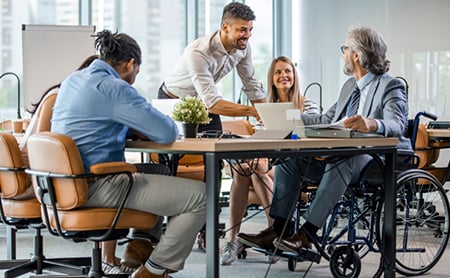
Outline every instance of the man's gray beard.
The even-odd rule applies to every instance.
[[[344,64],[343,69],[344,74],[350,76],[352,75],[353,67],[350,63],[350,65],[346,64]]]

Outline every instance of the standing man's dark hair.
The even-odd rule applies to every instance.
[[[239,18],[248,21],[252,21],[256,18],[253,11],[252,11],[250,7],[244,4],[237,2],[232,2],[227,5],[223,8],[222,22],[224,22],[232,18],[233,19]]]
[[[135,40],[127,34],[121,33],[112,33],[108,30],[104,30],[96,34],[95,45],[100,54],[100,59],[110,62],[113,67],[123,62],[127,62],[134,57],[135,64],[140,65],[141,63],[141,50],[139,46]]]

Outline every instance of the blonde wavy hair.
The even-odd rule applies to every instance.
[[[293,81],[293,85],[290,89],[288,97],[289,101],[294,103],[295,106],[303,112],[304,110],[304,96],[301,94],[299,84],[297,71],[295,66],[291,59],[284,56],[280,56],[273,59],[270,65],[267,78],[268,82],[267,84],[268,90],[268,102],[280,102],[280,97],[276,87],[273,82],[273,78],[275,69],[275,64],[280,61],[287,63],[292,67],[294,79]]]

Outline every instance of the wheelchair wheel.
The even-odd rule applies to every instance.
[[[331,256],[330,261],[330,269],[333,277],[344,278],[349,278],[358,277],[360,273],[361,269],[361,263],[359,255],[349,246],[340,246],[335,250]]]
[[[396,206],[397,210],[396,227],[396,271],[404,276],[422,275],[435,266],[445,251],[449,235],[449,204],[446,193],[441,184],[434,176],[424,170],[416,169],[413,169],[402,172],[397,178],[397,187]],[[381,235],[382,219],[383,213],[378,214],[378,234]]]
[[[375,193],[366,193],[357,197],[355,206],[350,200],[351,196],[344,196],[344,199],[339,206],[336,206],[333,212],[328,218],[324,228],[318,233],[320,237],[322,247],[328,257],[322,254],[328,261],[336,248],[343,245],[346,246],[351,244],[361,260],[370,251],[377,251],[376,224],[376,215],[379,213],[380,199],[381,194],[379,190]],[[349,234],[350,230],[353,234]],[[352,223],[349,222],[351,218]]]

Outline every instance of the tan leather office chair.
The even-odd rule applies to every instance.
[[[177,166],[175,176],[203,181],[204,181],[204,174],[205,169],[203,155],[183,154],[177,162]],[[158,154],[151,154],[150,157],[151,161],[155,163],[160,163]],[[174,162],[169,162],[172,163]]]
[[[11,120],[3,120],[5,121],[0,122],[0,130],[11,130],[12,128],[12,124]]]
[[[20,197],[21,194],[25,193],[29,186],[22,157],[16,140],[14,136],[8,133],[0,133],[0,190],[1,194],[0,205],[0,218],[2,222],[17,229],[35,228],[33,256],[29,259],[17,259],[0,261],[0,268],[4,269],[9,268],[5,272],[4,277],[15,277],[32,271],[38,274],[42,274],[43,269],[62,271],[71,274],[82,274],[88,269],[84,266],[89,265],[90,261],[89,258],[68,258],[46,259],[43,253],[43,238],[40,230],[46,227],[42,224],[40,204],[35,197]]]
[[[229,132],[232,134],[239,135],[252,135],[255,131],[249,121],[240,119],[236,119],[238,120],[228,120],[222,121],[222,125],[223,131],[224,133]]]
[[[203,155],[185,154],[179,159],[178,164],[176,176],[203,181],[204,181],[205,168],[204,163]]]
[[[30,169],[26,171],[33,176],[33,184],[36,194],[41,205],[44,221],[51,234],[75,241],[84,241],[88,240],[94,242],[91,266],[88,277],[102,277],[100,241],[111,240],[125,237],[128,233],[129,228],[148,229],[154,226],[156,222],[156,216],[148,213],[123,208],[127,198],[127,193],[118,197],[120,204],[117,208],[90,208],[83,207],[88,197],[88,179],[115,174],[127,175],[129,179],[126,192],[133,186],[132,174],[136,169],[134,165],[124,162],[112,162],[93,165],[90,170],[92,174],[85,174],[80,154],[74,141],[66,135],[48,132],[44,132],[30,136],[28,144],[28,149],[30,164]]]
[[[36,112],[38,119],[36,130],[36,132],[50,131],[51,127],[51,121],[53,109],[53,107],[56,101],[57,95],[58,94],[52,94],[48,96],[47,96],[39,106]]]
[[[433,164],[438,160],[440,154],[439,145],[433,144],[429,141],[429,137],[427,131],[427,124],[420,123],[418,127],[414,149],[416,154],[419,158],[419,163],[418,168],[425,170],[429,172],[439,180],[443,184],[448,181],[450,181],[450,176],[449,171],[450,165],[447,167],[438,167]]]

